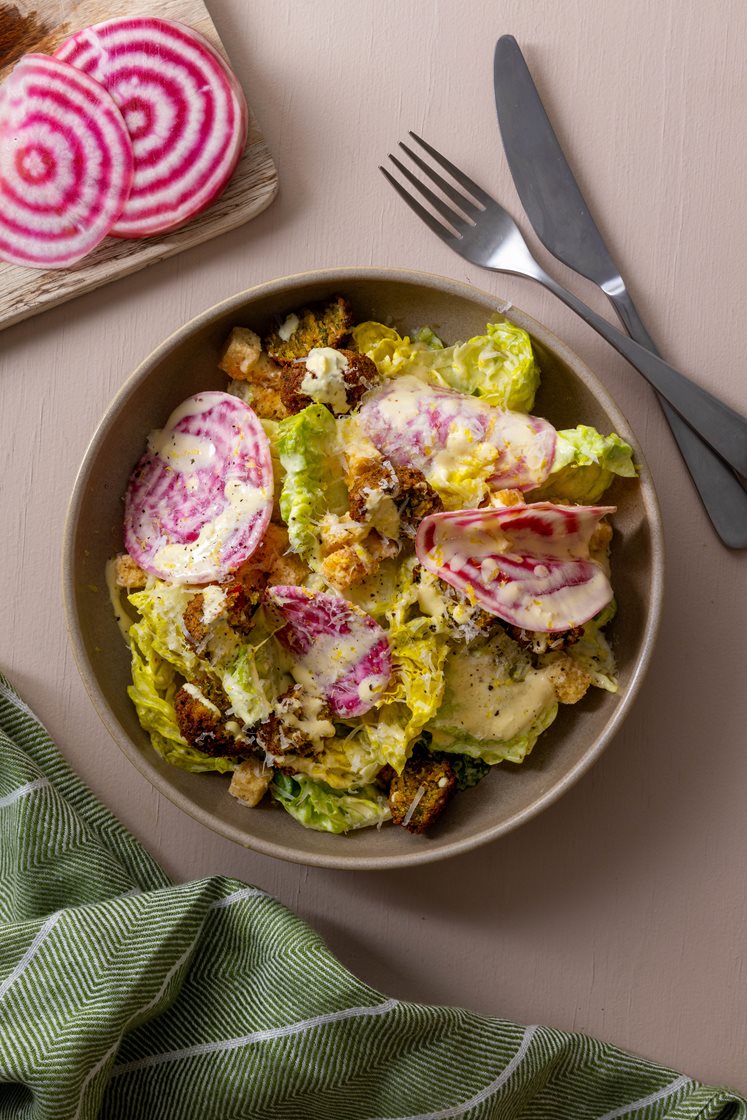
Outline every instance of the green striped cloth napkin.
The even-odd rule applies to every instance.
[[[249,1118],[286,1120],[432,1120],[492,1118],[546,1120],[635,1120],[747,1118],[747,1103],[728,1091],[711,1088],[581,1035],[483,1017],[456,1008],[424,1006],[388,998],[360,982],[340,965],[314,931],[262,890],[220,876],[176,885],[69,769],[42,726],[4,678],[0,679],[0,1118],[32,1120],[209,1120]]]

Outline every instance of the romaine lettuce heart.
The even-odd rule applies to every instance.
[[[265,591],[265,603],[272,618],[276,618],[280,625],[274,636],[293,656],[292,672],[297,681],[324,696],[335,714],[343,718],[362,715],[375,704],[386,688],[392,671],[391,649],[385,632],[371,617],[339,595],[323,592],[313,592],[298,586],[272,586]]]
[[[509,623],[531,631],[556,632],[584,624],[612,599],[612,588],[601,565],[589,557],[590,539],[601,518],[614,511],[614,507],[559,506],[547,502],[503,508],[433,514],[421,521],[416,540],[417,557],[426,568],[466,594],[486,610]]]

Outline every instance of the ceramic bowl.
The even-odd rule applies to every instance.
[[[357,869],[387,869],[442,859],[491,841],[535,816],[567,790],[591,765],[614,736],[633,703],[650,658],[661,608],[663,565],[662,530],[654,487],[646,464],[637,450],[639,480],[617,480],[605,500],[617,504],[611,571],[619,610],[610,632],[619,666],[620,691],[614,695],[594,689],[579,705],[564,708],[521,767],[507,764],[496,767],[477,787],[458,795],[430,836],[415,836],[394,825],[337,836],[306,830],[275,805],[246,809],[227,793],[228,778],[213,774],[191,774],[168,765],[153,751],[128,698],[129,656],[113,615],[104,580],[105,560],[122,549],[122,494],[150,430],[161,427],[178,402],[200,390],[224,388],[226,376],[217,369],[218,351],[233,325],[247,325],[259,331],[293,308],[340,293],[351,301],[357,320],[373,318],[406,331],[427,324],[450,342],[480,333],[488,319],[505,308],[494,296],[446,278],[385,269],[333,269],[280,279],[246,290],[202,313],[161,344],[131,375],[109,407],[91,441],[75,483],[65,529],[63,585],[71,639],[78,666],[93,703],[118,746],[159,791],[200,822],[235,842],[271,856],[316,866]],[[587,422],[604,431],[614,430],[635,446],[635,438],[619,409],[587,366],[549,330],[513,306],[507,316],[531,334],[543,377],[535,411],[561,428]]]

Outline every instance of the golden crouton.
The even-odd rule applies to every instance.
[[[389,805],[394,823],[402,826],[414,833],[421,833],[431,826],[441,814],[456,790],[457,782],[453,767],[448,760],[426,754],[415,754],[408,761],[402,773],[393,777],[389,790]]]
[[[281,396],[280,369],[262,348],[259,336],[248,328],[236,327],[232,331],[226,343],[219,362],[219,367],[235,381],[244,381],[251,387],[250,404],[259,417],[269,419],[282,419],[287,415]]]
[[[257,602],[264,588],[269,585],[301,585],[309,573],[309,568],[300,557],[290,552],[288,533],[286,527],[270,523],[261,544],[253,554],[235,574],[235,578],[240,582],[250,600]]]
[[[509,507],[525,503],[525,497],[520,490],[512,489],[502,489],[492,493],[490,497],[492,505],[498,505],[504,507]]]
[[[272,778],[272,769],[266,766],[262,760],[253,758],[242,761],[233,773],[229,788],[229,793],[238,800],[249,807],[256,807],[264,797]]]
[[[295,414],[317,400],[322,403],[335,415],[345,415],[356,407],[365,393],[381,380],[374,362],[365,355],[350,350],[343,349],[335,351],[345,357],[347,364],[342,373],[342,380],[344,384],[344,399],[337,408],[331,401],[304,391],[302,385],[309,371],[302,359],[284,365],[281,383],[281,398],[289,414]]]
[[[352,328],[354,320],[351,306],[342,296],[338,296],[321,308],[305,308],[288,316],[278,329],[270,334],[265,341],[265,349],[275,361],[289,362],[307,355],[311,349],[322,347],[338,348]]]
[[[332,552],[323,559],[321,569],[323,576],[338,590],[343,591],[363,581],[379,567],[382,561],[396,555],[398,551],[397,543],[382,536],[374,529],[366,537],[362,543],[353,545],[346,545]]]
[[[115,560],[115,582],[117,586],[131,590],[141,589],[145,587],[148,578],[147,573],[143,571],[132,557],[128,553],[118,554]]]
[[[562,654],[552,661],[548,669],[548,675],[553,685],[558,701],[563,704],[575,704],[582,699],[591,685],[592,681],[591,675],[581,666],[568,655]]]

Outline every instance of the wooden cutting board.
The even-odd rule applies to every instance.
[[[242,225],[265,209],[277,194],[278,185],[277,172],[250,107],[248,144],[227,189],[208,210],[177,231],[145,240],[123,240],[108,238],[74,268],[63,270],[32,270],[0,262],[0,329]],[[88,25],[120,15],[149,14],[184,22],[205,36],[227,57],[203,0],[83,0],[62,17],[69,6],[57,0],[37,0],[33,5],[16,0],[17,6],[0,1],[0,81],[22,54],[35,49],[49,54],[68,35]]]

